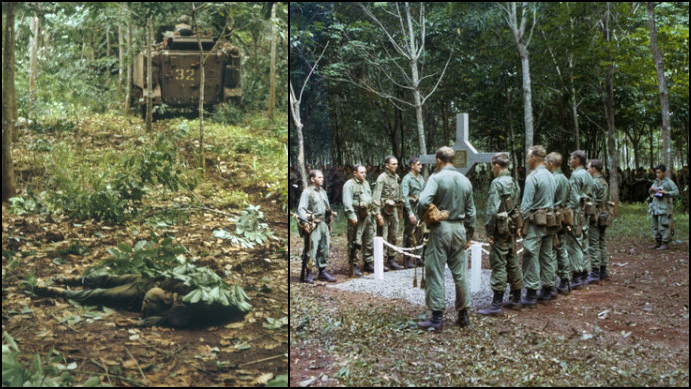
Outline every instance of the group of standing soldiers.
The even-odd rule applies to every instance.
[[[614,203],[609,201],[608,185],[602,174],[604,165],[597,159],[587,161],[585,152],[578,150],[571,153],[569,161],[572,173],[568,180],[561,171],[562,155],[555,152],[548,154],[542,146],[533,146],[528,150],[527,165],[531,172],[526,179],[523,196],[516,181],[509,175],[509,156],[504,153],[495,154],[491,161],[492,180],[487,203],[485,227],[490,247],[491,285],[494,295],[491,305],[478,311],[482,314],[498,314],[504,307],[518,309],[552,301],[558,293],[567,294],[575,289],[607,279],[608,254],[605,244],[606,229],[612,224]],[[373,272],[373,237],[377,228],[384,239],[392,245],[397,245],[398,209],[402,207],[405,226],[404,247],[416,246],[421,240],[418,218],[422,218],[430,230],[424,256],[426,304],[433,313],[429,320],[418,323],[419,328],[443,329],[444,293],[444,268],[448,263],[456,288],[457,323],[462,327],[469,324],[467,311],[470,301],[466,279],[465,251],[474,235],[476,216],[470,181],[453,167],[454,151],[448,147],[441,147],[436,154],[436,171],[426,183],[420,174],[421,165],[417,157],[410,160],[410,171],[400,183],[396,171],[399,162],[392,155],[385,158],[385,170],[377,179],[373,194],[366,179],[366,168],[360,164],[353,167],[353,177],[343,186],[343,202],[348,223],[348,254],[351,276],[361,276],[357,263],[357,250],[362,249],[363,271]],[[312,228],[307,228],[305,252],[320,269],[319,279],[331,282],[336,281],[325,270],[328,253],[328,226],[320,222],[329,212],[328,200],[321,186],[324,182],[320,171],[314,169],[310,174],[311,187],[302,193],[298,213],[301,221],[312,221]],[[650,189],[655,248],[664,249],[669,241],[671,198],[679,194],[672,180],[664,178],[664,165],[655,168],[659,178]],[[395,262],[394,252],[390,247],[387,253],[387,270],[405,268]],[[515,242],[523,236],[523,257],[520,267]],[[507,282],[511,288],[508,303],[503,303]],[[409,268],[416,266],[409,258],[404,265]],[[305,282],[312,282],[310,270]],[[521,291],[524,286],[527,293],[522,297]]]

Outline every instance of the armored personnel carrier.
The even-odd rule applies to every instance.
[[[175,26],[163,26],[158,29],[155,42],[152,48],[152,93],[154,106],[164,104],[169,107],[182,108],[197,108],[199,103],[200,79],[200,58],[198,37],[189,25],[189,17],[182,15]],[[205,62],[205,80],[204,99],[205,107],[228,101],[240,104],[242,93],[240,83],[240,50],[228,42],[212,39],[210,34],[201,34],[201,43],[205,55],[209,54]],[[133,99],[140,104],[142,115],[145,113],[146,74],[147,70],[146,49],[136,56],[133,68]]]

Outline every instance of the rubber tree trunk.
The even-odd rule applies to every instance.
[[[663,140],[663,148],[664,164],[667,166],[666,175],[670,179],[673,168],[673,160],[671,156],[671,132],[670,115],[668,91],[664,74],[664,61],[663,54],[659,49],[657,41],[657,34],[654,16],[654,8],[656,4],[652,2],[646,2],[649,28],[651,49],[656,70],[661,107]]]

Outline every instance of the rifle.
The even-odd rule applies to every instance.
[[[304,253],[302,257],[302,262],[300,278],[300,282],[305,282],[305,277],[306,269],[312,270],[312,263],[308,260],[311,254],[311,232],[315,229],[311,227],[309,233],[305,229],[306,225],[310,225],[309,221],[301,218],[295,213],[291,211],[291,215],[295,218],[298,223],[298,228],[301,233],[301,236],[304,236],[306,240],[306,247],[307,251],[305,256]],[[311,218],[312,214],[307,217]]]

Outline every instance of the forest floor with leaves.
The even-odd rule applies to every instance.
[[[445,314],[444,330],[436,334],[418,329],[415,323],[428,315],[425,307],[412,305],[405,300],[376,298],[369,294],[328,288],[324,282],[316,281],[314,285],[299,283],[301,240],[291,227],[290,358],[290,386],[486,386],[532,386],[536,385],[577,386],[689,386],[689,263],[688,214],[677,218],[677,235],[682,242],[663,252],[650,249],[649,227],[642,205],[623,208],[629,215],[611,229],[607,241],[610,258],[610,280],[579,289],[548,304],[516,311],[505,309],[499,316],[483,316],[470,311],[470,327],[462,329],[455,325],[456,313],[448,309]],[[347,243],[344,234],[332,234],[329,269],[339,283],[347,281]],[[488,258],[484,257],[483,269],[489,268]]]
[[[207,176],[193,192],[171,192],[153,188],[144,198],[139,214],[121,224],[90,219],[76,220],[58,212],[17,212],[5,203],[2,208],[3,384],[6,379],[6,353],[18,349],[17,359],[26,378],[31,375],[33,382],[125,386],[258,386],[287,383],[288,365],[288,346],[287,223],[285,217],[285,198],[277,188],[288,187],[285,175],[287,130],[261,120],[254,120],[242,126],[225,126],[208,123],[206,162]],[[109,257],[108,249],[123,243],[133,247],[138,241],[150,239],[151,231],[160,236],[174,236],[173,244],[185,246],[196,265],[210,267],[228,283],[240,285],[250,298],[253,308],[243,320],[201,329],[174,329],[160,326],[141,328],[134,325],[141,313],[94,306],[85,306],[59,298],[38,297],[26,291],[24,285],[46,282],[53,276],[82,274],[85,269]],[[36,194],[59,174],[61,150],[76,165],[63,167],[75,174],[96,174],[112,168],[119,155],[136,154],[142,146],[151,143],[140,118],[96,115],[78,121],[71,131],[38,133],[24,129],[13,149],[19,187],[32,186]],[[250,203],[260,208],[274,236],[251,248],[235,245],[214,235],[214,230],[234,231],[237,218]],[[193,166],[199,122],[189,120],[189,135],[177,144],[180,157]],[[172,119],[154,123],[154,132],[165,132],[181,126],[181,121]],[[284,165],[279,171],[266,166]]]

